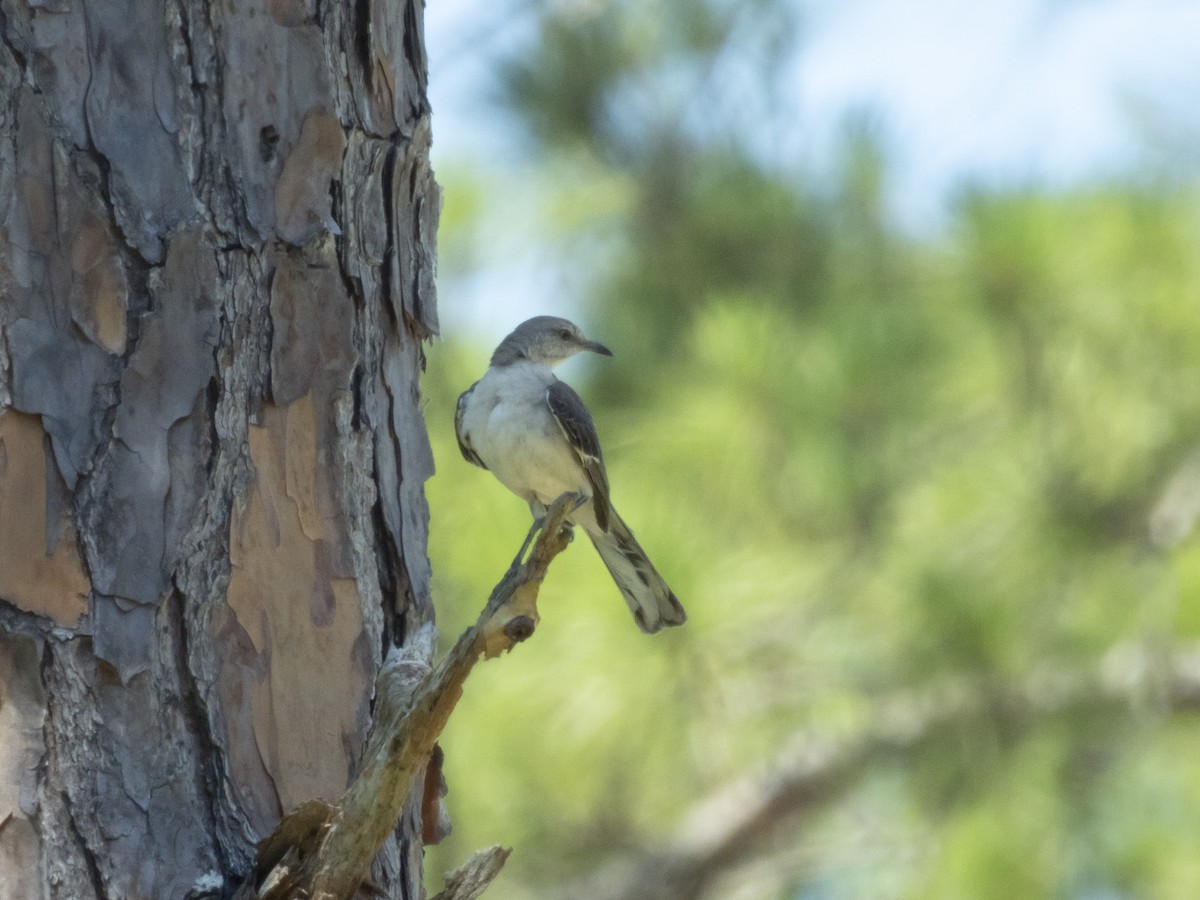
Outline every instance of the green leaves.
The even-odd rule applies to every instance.
[[[882,697],[943,685],[1002,691],[1038,672],[1096,671],[1123,642],[1167,648],[1200,635],[1200,554],[1183,471],[1200,443],[1200,264],[1196,191],[1168,195],[1112,182],[1070,192],[964,190],[944,237],[916,240],[888,223],[884,143],[862,121],[848,125],[843,163],[830,174],[766,165],[721,105],[734,82],[687,81],[705,61],[745,57],[783,4],[755,3],[755,13],[697,0],[678,7],[679,27],[665,28],[661,4],[545,14],[540,50],[511,73],[510,97],[551,165],[551,222],[584,284],[589,331],[617,352],[580,391],[595,414],[617,506],[690,612],[687,627],[647,640],[637,633],[593,552],[582,539],[557,563],[543,594],[540,638],[462,706],[447,746],[451,801],[464,844],[515,842],[507,897],[545,896],[611,856],[637,854],[666,838],[698,796],[747,771],[760,771],[788,741],[866,728]],[[1200,828],[1195,804],[1200,778],[1184,760],[1200,735],[1191,720],[1170,722],[1149,697],[1146,715],[1051,716],[1010,733],[1004,711],[870,771],[753,873],[753,896],[887,896],[1188,896],[1200,890],[1190,839]],[[449,426],[453,397],[479,375],[490,348],[432,352],[429,415],[441,473],[429,486],[440,614],[453,624],[503,556],[488,536],[525,530],[527,511],[486,476],[458,463]],[[703,128],[673,90],[678,83],[713,87]],[[1152,512],[1170,507],[1169,538],[1152,538]],[[1146,758],[1163,768],[1161,784],[1148,774]],[[1147,810],[1171,810],[1168,830]]]

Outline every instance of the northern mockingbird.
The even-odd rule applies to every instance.
[[[654,633],[666,625],[680,625],[686,621],[685,611],[611,504],[608,480],[593,420],[577,393],[553,374],[552,367],[583,350],[611,356],[607,347],[585,338],[578,326],[562,318],[540,315],[521,324],[501,342],[492,356],[488,372],[458,399],[455,422],[459,447],[466,460],[492,472],[500,482],[528,503],[535,518],[544,516],[548,507],[564,493],[578,494],[583,502],[568,516],[590,537],[643,632]]]

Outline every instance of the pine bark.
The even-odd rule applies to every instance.
[[[339,798],[358,762],[370,722],[372,685],[385,650],[431,619],[423,485],[433,466],[418,399],[423,341],[437,331],[433,270],[439,194],[428,163],[429,127],[421,4],[415,0],[165,0],[0,0],[0,899],[229,897],[253,867],[255,846],[291,808],[307,800]],[[390,897],[422,897],[419,805],[413,804],[374,866],[374,886]]]

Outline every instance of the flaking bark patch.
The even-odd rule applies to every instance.
[[[89,586],[78,552],[74,525],[64,509],[52,509],[48,501],[55,486],[47,478],[57,480],[53,459],[47,459],[45,434],[37,417],[10,410],[0,413],[0,510],[13,510],[13,515],[0,515],[0,596],[24,611],[45,616],[62,626],[74,627],[86,610]]]

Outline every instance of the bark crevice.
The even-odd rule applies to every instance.
[[[184,598],[175,587],[166,604],[167,627],[170,633],[171,649],[170,658],[175,664],[174,676],[179,686],[180,714],[197,745],[193,771],[198,797],[206,801],[200,805],[205,816],[204,834],[212,836],[211,845],[225,883],[245,877],[245,873],[230,856],[222,842],[214,837],[219,833],[217,825],[219,817],[218,800],[228,776],[224,769],[224,758],[213,735],[199,683],[187,662],[192,657]]]

